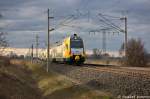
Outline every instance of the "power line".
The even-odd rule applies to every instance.
[[[106,26],[107,25],[120,32],[120,29],[117,28],[108,23],[101,19],[99,21],[103,22]]]
[[[33,53],[33,43],[31,46],[31,61],[33,64],[33,56],[34,58]]]
[[[36,56],[38,59],[38,51],[39,41],[39,37],[37,33],[36,38]]]
[[[93,30],[89,32],[93,32],[95,35],[95,32],[102,32],[102,49],[103,53],[106,53],[107,42],[106,44],[107,41],[106,36],[106,32],[107,30],[111,30],[113,28],[102,28],[104,29]]]
[[[106,17],[113,18],[117,19],[117,21],[120,17],[113,16],[100,13],[101,15]]]
[[[48,19],[47,17],[48,21],[48,29],[47,42],[47,73],[49,70],[50,58],[49,54],[51,53],[49,53],[50,49],[50,31],[51,31],[55,30],[53,29],[54,28],[50,29],[50,19],[53,19],[55,17],[50,17],[49,10],[48,8],[47,13],[48,17],[47,15]]]
[[[106,53],[106,30],[104,28],[102,31],[102,37],[103,37],[102,41],[102,45],[103,53]]]
[[[124,46],[125,50],[124,48],[125,54],[125,58],[127,54],[127,46],[128,38],[127,34],[128,36],[127,27],[127,17],[123,17],[119,19],[124,20],[125,24],[125,30],[124,28],[125,38],[125,42]]]
[[[83,16],[87,16],[88,20],[89,23],[90,14],[89,10],[86,14],[84,14],[78,9],[76,9],[76,14],[73,14],[68,16],[55,27],[55,29],[58,29],[62,27],[60,26],[65,26],[74,27],[75,29],[75,26],[70,26],[65,24],[68,24],[74,21],[80,17]]]
[[[68,22],[68,23],[74,19],[74,15],[72,15],[65,18],[65,19],[61,21],[58,25],[56,25],[55,29],[59,29],[64,23]]]
[[[101,13],[97,14],[102,17],[100,18],[104,18],[103,19],[102,21],[108,25],[115,28],[116,29],[120,31],[122,30],[122,29],[113,23],[108,19],[104,17]],[[120,18],[119,17],[119,19],[120,19]]]

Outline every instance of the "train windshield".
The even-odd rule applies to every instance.
[[[81,40],[71,40],[71,45],[70,43],[71,48],[83,48],[83,41]]]

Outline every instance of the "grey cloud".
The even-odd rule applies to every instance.
[[[51,21],[52,28],[66,17],[60,17],[62,16],[66,16],[74,14],[80,14],[76,12],[87,14],[88,10],[90,11],[90,20],[94,22],[91,25],[87,20],[87,15],[82,17],[81,16],[74,22],[69,23],[68,25],[74,25],[77,27],[76,28],[70,27],[62,27],[52,33],[52,39],[54,42],[58,40],[67,35],[68,31],[70,33],[78,32],[85,39],[87,44],[86,43],[87,48],[91,48],[98,47],[99,45],[99,39],[101,39],[101,37],[95,37],[94,36],[92,41],[87,40],[91,38],[91,37],[87,35],[89,30],[98,28],[99,25],[102,25],[102,22],[99,22],[96,15],[100,12],[102,13],[120,17],[123,10],[124,11],[129,11],[126,14],[128,17],[129,37],[137,37],[135,38],[141,37],[146,43],[146,48],[150,50],[150,47],[147,42],[149,42],[149,34],[150,30],[148,27],[150,24],[150,13],[148,13],[150,9],[150,4],[149,0],[96,0],[41,0],[12,0],[6,0],[4,1],[0,0],[1,1],[0,5],[0,11],[4,17],[2,22],[5,22],[5,27],[8,22],[8,26],[2,31],[6,31],[10,34],[8,38],[9,38],[11,42],[16,42],[11,45],[17,47],[22,47],[27,45],[25,40],[30,41],[33,37],[32,33],[35,31],[41,31],[45,33],[40,34],[41,40],[45,41],[46,38],[47,18],[46,19],[47,14],[46,12],[47,8],[50,8],[50,15],[54,16],[55,17],[54,21]],[[119,48],[119,47],[123,41],[122,35],[120,36],[119,36],[114,39],[110,39],[108,43],[109,48],[114,50]],[[22,31],[19,35],[15,34],[16,33],[13,33],[18,31]],[[121,25],[123,29],[123,23],[115,22],[117,24]],[[93,43],[93,39],[97,41],[97,45]],[[25,39],[20,42],[19,43],[20,38]],[[19,38],[19,39],[11,39],[14,37]],[[7,11],[3,10],[3,9],[7,8],[8,10]],[[30,31],[30,33],[28,32],[24,32],[26,31]],[[27,36],[22,36],[22,35],[26,35]],[[81,28],[77,28],[78,27],[82,27]],[[87,21],[82,21],[85,20]]]

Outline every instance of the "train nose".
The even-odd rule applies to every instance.
[[[78,56],[75,56],[75,61],[79,61],[80,60],[80,56],[76,55]]]

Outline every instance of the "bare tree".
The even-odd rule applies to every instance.
[[[93,54],[95,58],[97,58],[101,56],[102,52],[102,51],[96,48],[93,49]]]
[[[4,51],[7,46],[8,48],[8,43],[5,36],[7,34],[3,32],[0,32],[0,55],[3,54]]]
[[[5,36],[6,36],[6,33],[2,32],[0,32],[0,55],[2,55],[6,47],[8,47],[8,43]],[[0,20],[3,16],[0,12]],[[1,30],[1,26],[0,28]]]
[[[143,42],[139,39],[130,39],[127,44],[127,51],[125,61],[124,63],[127,65],[134,66],[146,66],[147,62],[147,53],[144,47],[144,46]],[[122,44],[121,51],[123,49],[123,45]]]

